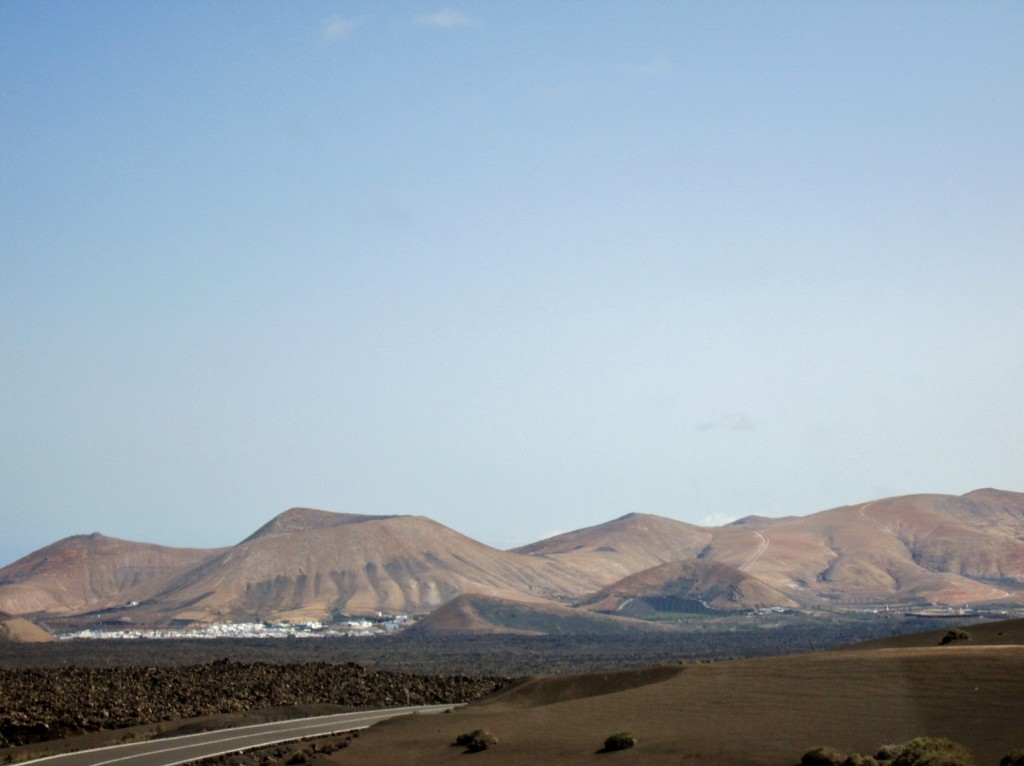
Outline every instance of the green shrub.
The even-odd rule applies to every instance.
[[[941,645],[945,645],[957,641],[970,640],[971,636],[966,630],[960,629],[950,629],[942,638],[940,642]]]
[[[947,739],[927,737],[918,737],[906,743],[898,756],[891,762],[892,766],[973,766],[973,759],[968,751],[962,746]]]
[[[457,737],[454,744],[458,746],[465,747],[467,752],[479,752],[487,749],[497,744],[497,739],[487,731],[478,729],[471,732],[462,734]]]
[[[1024,766],[1024,747],[1018,748],[1006,754],[1000,761],[999,766]]]
[[[834,748],[827,746],[819,746],[809,750],[803,754],[800,762],[801,766],[842,766],[846,756]]]
[[[604,751],[616,751],[631,748],[636,745],[636,738],[630,733],[626,731],[622,731],[611,734],[604,742]]]

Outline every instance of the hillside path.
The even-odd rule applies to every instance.
[[[866,510],[878,501],[871,501],[860,506],[858,510],[861,517],[868,522],[880,530],[885,532],[891,535],[896,536],[892,529],[887,526],[876,519],[867,515]]]
[[[749,530],[759,538],[760,538],[759,547],[749,559],[745,563],[738,567],[741,571],[745,571],[768,549],[770,542],[767,536],[760,532],[755,530]]]

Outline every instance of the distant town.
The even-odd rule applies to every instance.
[[[382,636],[397,633],[415,622],[416,618],[403,614],[394,615],[378,612],[372,616],[343,618],[327,622],[314,620],[296,622],[288,621],[258,621],[230,623],[199,624],[176,627],[116,627],[109,625],[59,632],[53,634],[59,640],[88,639],[154,639],[158,640],[177,639],[258,638],[279,639]],[[913,608],[886,605],[847,610],[864,615],[900,615],[904,617],[936,620],[951,619],[1002,619],[1024,615],[1024,610],[977,610],[967,606],[958,608],[935,605]],[[752,609],[742,614],[748,617],[765,617],[775,615],[808,615],[816,613],[773,606]],[[721,616],[741,617],[739,613],[720,613]]]
[[[312,638],[335,637],[362,637],[393,634],[413,621],[407,614],[389,615],[378,613],[373,618],[355,618],[326,624],[320,621],[290,622],[258,622],[224,623],[173,628],[93,628],[57,633],[56,637],[61,640],[80,639],[163,639],[246,638]]]

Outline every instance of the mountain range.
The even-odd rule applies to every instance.
[[[437,624],[488,624],[481,614],[525,615],[530,608],[585,621],[618,618],[640,617],[659,612],[871,604],[1024,605],[1024,494],[985,488],[959,496],[924,494],[881,499],[798,517],[774,518],[751,516],[720,527],[702,527],[650,514],[634,514],[506,551],[492,548],[422,516],[373,516],[300,508],[286,510],[234,546],[216,549],[182,549],[121,540],[96,534],[67,537],[0,569],[0,610],[10,614],[51,617],[103,612],[104,619],[151,625],[193,622],[318,619],[378,612],[424,614],[436,611]],[[511,623],[530,633],[527,617],[509,617]]]

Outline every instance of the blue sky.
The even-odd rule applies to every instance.
[[[0,4],[0,521],[0,565],[68,534],[91,532],[172,545],[234,544],[278,512],[297,504],[345,512],[423,514],[494,546],[508,547],[639,511],[700,523],[722,523],[748,514],[795,515],[896,494],[1024,487],[1024,3],[994,2],[460,2],[7,2]]]

